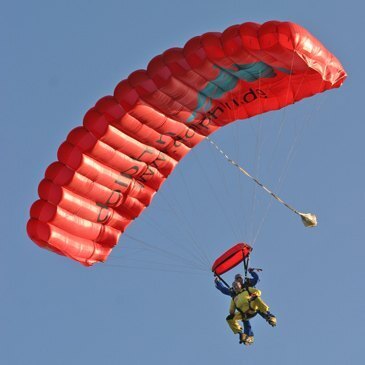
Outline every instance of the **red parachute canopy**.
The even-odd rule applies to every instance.
[[[212,272],[217,275],[221,275],[230,270],[236,266],[249,256],[252,250],[252,247],[245,243],[238,243],[233,247],[228,250],[219,257],[214,263],[212,267]]]
[[[137,70],[117,85],[113,95],[101,98],[84,116],[83,125],[72,130],[58,149],[58,160],[48,167],[38,189],[40,199],[31,206],[27,230],[32,240],[40,246],[73,259],[87,266],[106,260],[121,235],[132,221],[151,203],[152,198],[178,163],[191,149],[216,130],[238,119],[244,119],[266,112],[282,108],[306,97],[340,86],[346,78],[346,73],[340,63],[322,44],[303,28],[291,22],[270,21],[264,24],[248,23],[231,26],[222,33],[207,33],[190,39],[183,48],[173,48],[152,59],[145,70]]]

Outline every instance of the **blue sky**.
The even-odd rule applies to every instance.
[[[364,56],[363,6],[354,1],[258,2],[203,0],[199,2],[187,0],[142,2],[108,1],[24,1],[2,2],[0,17],[0,35],[2,54],[0,62],[1,128],[1,189],[2,193],[0,263],[1,308],[0,323],[1,363],[9,365],[38,364],[187,364],[253,363],[258,364],[360,364],[363,358],[364,294],[364,186],[363,61]],[[304,26],[341,60],[349,76],[341,88],[299,103],[286,109],[232,125],[218,132],[214,138],[227,153],[270,186],[276,187],[281,196],[301,210],[318,213],[319,227],[305,230],[297,217],[270,199],[230,166],[205,141],[185,158],[163,187],[150,208],[132,225],[107,263],[88,268],[38,248],[26,235],[25,226],[29,216],[29,207],[37,197],[37,186],[47,166],[56,159],[57,148],[71,129],[81,124],[83,114],[101,97],[111,93],[118,82],[136,69],[144,68],[152,57],[171,47],[181,46],[191,37],[209,31],[222,31],[231,25],[248,21],[263,22],[274,19],[292,21]],[[264,268],[259,286],[278,321],[277,329],[270,328],[260,317],[252,321],[257,342],[250,348],[240,347],[225,322],[229,300],[214,289],[209,266],[221,252],[242,239],[252,243],[255,236],[252,266]]]

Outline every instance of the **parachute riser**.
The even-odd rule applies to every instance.
[[[231,288],[229,284],[219,275],[215,273],[214,273],[217,278],[218,276],[218,278],[226,287],[230,289]]]
[[[276,194],[270,189],[249,173],[241,166],[235,161],[230,158],[211,138],[207,136],[205,138],[224,158],[231,164],[236,167],[239,171],[245,175],[253,181],[276,200],[294,213],[301,217],[302,222],[305,227],[317,227],[317,218],[315,214],[309,213],[303,213],[299,211],[287,203],[283,200]]]
[[[248,275],[247,276],[248,272],[249,262],[250,256],[248,255],[243,261],[244,272],[244,276],[245,280],[247,279]]]

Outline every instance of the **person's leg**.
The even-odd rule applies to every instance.
[[[268,311],[264,312],[266,313],[260,312],[258,312],[260,316],[266,320],[272,327],[275,327],[277,323],[277,319],[276,318],[273,314]]]
[[[258,312],[265,313],[269,310],[269,306],[259,297],[256,297],[256,298],[250,301],[250,309],[251,309]]]
[[[249,345],[253,344],[254,340],[254,334],[249,320],[244,320],[243,322],[244,332],[240,339],[240,342],[244,343],[245,345]]]
[[[250,325],[249,321],[243,321],[243,317],[241,313],[237,313],[234,315],[228,315],[226,319],[229,326],[230,327],[234,334],[238,334],[239,336],[239,344],[243,343],[246,345],[252,344],[253,342],[253,336],[249,336],[248,333],[252,333],[251,325]],[[239,323],[240,319],[243,323],[245,332],[242,332],[242,328],[240,324]]]
[[[226,319],[227,322],[234,334],[240,333],[242,332],[242,328],[240,324],[239,323],[240,320],[242,320],[242,316],[241,313],[235,313],[237,314],[227,316]]]
[[[244,333],[248,335],[248,336],[252,336],[254,335],[252,329],[251,324],[249,320],[244,320],[243,323]]]
[[[250,309],[255,311],[261,315],[272,327],[276,326],[277,321],[275,316],[269,312],[269,306],[259,297],[254,298],[250,303]]]

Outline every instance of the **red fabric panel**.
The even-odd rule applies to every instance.
[[[34,202],[31,208],[30,213],[31,218],[35,219],[42,222],[47,223],[62,229],[76,236],[93,241],[95,241],[103,245],[110,247],[114,246],[119,238],[120,231],[110,226],[88,220],[83,218],[77,214],[73,214],[60,207],[43,200],[39,200]]]
[[[212,267],[212,272],[218,275],[221,275],[230,270],[236,266],[240,263],[247,257],[248,257],[252,249],[248,244],[243,243],[239,243],[234,246],[221,255],[214,263]]]
[[[70,233],[59,228],[32,218],[28,221],[27,230],[30,238],[41,247],[62,255],[64,255],[81,263],[86,266],[90,266],[97,262],[103,262],[107,258],[111,251],[111,247],[104,246],[99,244],[94,241],[89,240],[70,234]]]
[[[84,115],[83,126],[73,129],[58,150],[58,161],[49,166],[39,187],[40,200],[31,207],[31,218],[27,227],[28,233],[35,243],[54,252],[70,257],[86,265],[105,260],[121,234],[134,218],[139,216],[177,164],[191,149],[216,130],[238,119],[243,119],[281,108],[307,97],[340,86],[346,78],[346,73],[338,60],[316,39],[299,25],[288,22],[271,21],[263,24],[249,23],[231,26],[222,33],[207,33],[190,39],[183,48],[172,48],[153,58],[145,70],[137,70],[117,85],[112,96],[104,96]],[[238,251],[227,263],[228,267],[240,258]]]
[[[166,178],[154,167],[147,164],[141,161],[134,159],[115,149],[109,145],[97,139],[89,132],[85,128],[79,127],[72,131],[67,138],[67,142],[74,146],[82,153],[104,164],[109,166],[120,173],[125,174],[135,179],[140,180],[154,190],[158,190]],[[93,139],[87,147],[84,142],[83,144],[84,137],[88,138],[88,134]]]
[[[117,208],[113,209],[103,203],[98,205],[91,200],[85,198],[63,187],[56,185],[50,181],[44,179],[40,184],[38,190],[39,195],[42,200],[47,201],[56,206],[58,206],[67,211],[89,221],[104,224],[108,223],[110,226],[123,232],[131,221],[131,219],[123,215],[118,213]],[[142,205],[135,214],[136,217],[145,208]]]
[[[103,142],[109,145],[115,149],[128,155],[133,159],[143,162],[154,167],[160,171],[165,177],[169,175],[178,162],[166,154],[150,146],[144,144],[128,136],[111,125],[107,122],[105,117],[95,110],[91,109],[85,116],[84,121],[84,125],[90,133]]]

